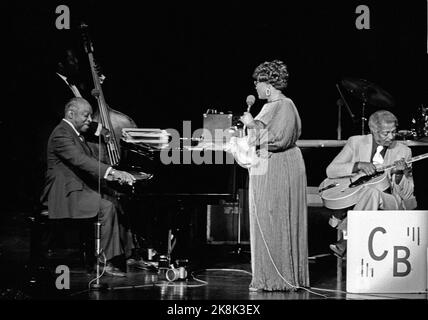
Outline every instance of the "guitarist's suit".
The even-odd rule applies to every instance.
[[[404,175],[399,184],[395,183],[394,175],[387,171],[387,176],[390,182],[390,193],[380,191],[374,188],[367,187],[361,193],[353,210],[376,210],[380,209],[389,210],[397,210],[404,209],[411,210],[416,208],[416,200],[414,196],[414,186],[413,177]],[[326,173],[329,178],[335,178],[349,176],[353,175],[352,171],[356,162],[370,162],[372,155],[372,149],[374,140],[372,134],[360,135],[350,137],[341,151],[334,159],[327,168]],[[398,141],[393,141],[386,151],[383,165],[393,164],[394,162],[403,158],[407,160],[411,158],[411,149]]]

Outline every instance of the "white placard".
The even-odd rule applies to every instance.
[[[354,293],[414,293],[427,292],[428,211],[417,210],[409,211],[348,211],[348,229],[346,291]]]

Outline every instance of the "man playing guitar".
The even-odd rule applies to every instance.
[[[356,175],[358,173],[369,175],[375,175],[377,167],[394,164],[394,168],[385,173],[390,187],[383,191],[369,185],[365,186],[359,194],[353,210],[411,210],[416,208],[416,200],[414,196],[414,184],[411,169],[406,163],[411,157],[411,149],[406,145],[395,140],[398,120],[390,111],[380,110],[372,114],[369,119],[370,134],[353,136],[349,138],[345,146],[329,165],[326,170],[328,178],[336,178]],[[329,246],[336,254],[342,258],[346,250],[346,240],[342,240]],[[333,216],[329,223],[341,230],[346,238],[347,218],[341,221]]]

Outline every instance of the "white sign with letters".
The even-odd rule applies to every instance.
[[[428,269],[427,265],[428,231],[428,211],[416,210],[398,211],[348,211],[348,216],[346,290],[353,293],[414,293],[427,292],[427,277]]]

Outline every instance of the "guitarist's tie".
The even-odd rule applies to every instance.
[[[372,162],[375,164],[382,164],[384,163],[384,159],[381,153],[384,147],[382,146],[377,146],[376,152],[373,158]]]

